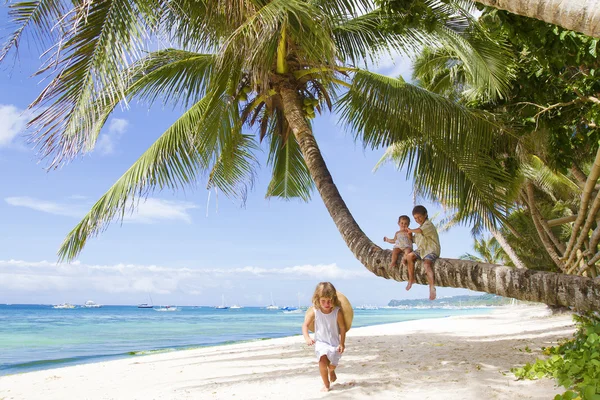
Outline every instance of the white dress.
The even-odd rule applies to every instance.
[[[315,319],[314,325],[315,329],[315,334],[314,338],[315,342],[315,353],[318,360],[325,354],[333,366],[337,366],[341,356],[338,350],[338,346],[340,345],[339,332],[337,321],[338,313],[341,309],[339,307],[335,307],[330,314],[325,314],[314,307]]]

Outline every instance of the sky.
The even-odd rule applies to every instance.
[[[55,170],[48,170],[48,161],[40,159],[27,139],[26,123],[31,115],[26,109],[47,83],[39,77],[32,77],[39,63],[35,49],[22,46],[16,59],[10,58],[0,66],[0,303],[81,304],[90,299],[101,304],[125,304],[218,305],[223,297],[228,305],[265,306],[273,301],[279,305],[308,305],[316,284],[321,281],[330,281],[356,305],[366,304],[385,305],[392,299],[425,298],[429,295],[425,285],[416,285],[409,291],[405,290],[406,283],[387,280],[373,275],[358,262],[347,248],[316,191],[309,202],[264,198],[271,174],[266,164],[267,148],[258,154],[261,167],[245,205],[205,189],[205,180],[182,191],[154,192],[122,221],[115,221],[100,236],[90,239],[76,261],[59,263],[56,253],[62,241],[96,201],[163,132],[182,112],[159,103],[152,107],[134,102],[115,111],[102,131],[94,150]],[[405,173],[388,164],[373,172],[374,167],[386,149],[371,150],[354,141],[352,132],[340,125],[335,114],[326,113],[314,119],[314,132],[328,167],[340,192],[361,228],[375,243],[385,248],[392,248],[382,240],[396,232],[398,215],[410,214],[414,205],[412,186]],[[440,235],[443,257],[454,258],[473,250],[469,227],[457,227]],[[410,79],[410,60],[393,54],[371,68],[378,72]],[[475,293],[464,289],[438,288],[438,297]],[[440,211],[438,205],[422,202],[433,217]],[[7,19],[5,7],[0,7],[0,26],[5,29]]]

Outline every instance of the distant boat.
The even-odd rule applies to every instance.
[[[222,301],[221,305],[215,306],[215,309],[229,309],[228,305],[227,307],[225,303],[224,295],[222,295]]]
[[[150,295],[149,296],[151,302],[149,303],[151,304],[145,303],[138,304],[137,308],[143,308],[147,309],[154,308],[152,299]]]
[[[167,312],[178,311],[178,309],[176,306],[172,306],[168,305],[167,306],[157,307],[159,308],[154,308],[155,311],[163,312]]]
[[[300,302],[300,293],[298,293],[298,307],[290,306],[282,307],[283,313],[289,314],[294,313],[294,314],[298,313],[302,313],[304,311],[301,309]]]
[[[356,310],[378,310],[379,308],[378,306],[372,305],[363,305],[355,307]]]
[[[233,305],[229,308],[232,309],[240,309],[244,308],[244,307],[237,305]]]
[[[88,308],[101,308],[102,306],[103,305],[98,304],[91,300],[89,300],[81,307]]]
[[[63,304],[54,305],[53,308],[56,309],[75,309],[75,306],[69,303],[61,303]]]
[[[271,293],[271,304],[265,307],[265,309],[270,310],[279,310],[279,307],[274,303],[273,298],[272,291]]]
[[[283,310],[283,313],[288,314],[299,314],[305,312],[302,309],[298,308],[291,308],[293,309]]]

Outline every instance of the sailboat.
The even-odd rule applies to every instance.
[[[215,306],[215,309],[228,309],[229,307],[225,305],[225,302],[224,295],[222,295],[222,301],[221,305],[217,306]]]
[[[149,296],[150,300],[150,304],[146,303],[144,303],[138,304],[137,308],[143,308],[150,309],[154,307],[153,305],[153,301],[150,295]]]
[[[271,294],[271,304],[265,307],[268,310],[279,310],[279,307],[274,303],[273,298],[272,291]]]

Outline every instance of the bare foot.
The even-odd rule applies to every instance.
[[[413,284],[413,281],[409,281],[406,287],[407,292],[409,290],[410,290]]]
[[[331,383],[335,382],[337,379],[337,377],[334,369],[330,369],[329,372],[329,378]]]
[[[331,390],[329,389],[331,388],[327,387],[324,386],[321,390],[321,392],[327,392]]]
[[[429,300],[435,300],[436,298],[436,288],[434,287],[430,287],[430,291]]]

